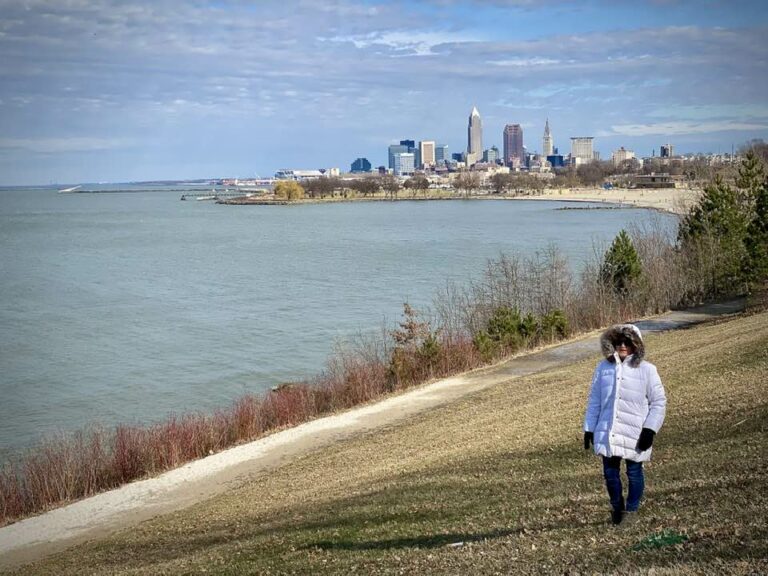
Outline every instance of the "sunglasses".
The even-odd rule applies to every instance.
[[[628,348],[633,347],[633,343],[630,339],[625,337],[626,338],[621,338],[614,341],[614,347],[618,347],[623,345]]]

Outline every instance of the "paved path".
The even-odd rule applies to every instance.
[[[6,569],[38,559],[84,541],[95,539],[161,514],[181,509],[225,491],[246,481],[252,474],[267,471],[301,455],[363,432],[399,422],[408,417],[516,377],[528,375],[599,355],[598,332],[573,341],[509,360],[498,365],[442,380],[369,405],[307,423],[190,463],[157,477],[137,482],[16,523],[0,529],[0,569]],[[720,316],[738,313],[744,309],[743,299],[690,310],[671,312],[636,323],[643,332],[656,332],[682,328]]]

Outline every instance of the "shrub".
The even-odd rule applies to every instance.
[[[542,337],[550,341],[566,337],[568,333],[568,321],[563,311],[558,309],[550,312],[541,317],[540,329]]]
[[[418,357],[423,362],[431,369],[433,369],[441,355],[442,349],[440,342],[436,334],[430,332],[423,340],[418,350]]]
[[[390,362],[390,370],[396,387],[416,382],[431,377],[434,373],[434,367],[440,353],[440,346],[437,333],[431,331],[429,322],[418,322],[419,313],[407,303],[404,303],[404,319],[399,324],[399,328],[390,333],[395,345]]]
[[[305,193],[304,188],[297,182],[290,180],[281,180],[275,184],[274,191],[275,197],[291,201],[305,198]]]
[[[538,339],[539,331],[539,321],[534,314],[528,312],[522,319],[519,327],[520,333],[526,344],[533,344]]]
[[[523,344],[522,323],[519,310],[515,308],[514,309],[507,306],[501,306],[495,310],[488,322],[487,329],[488,336],[493,340],[497,342],[502,349],[512,352],[519,348]]]
[[[474,334],[473,344],[484,362],[490,362],[494,360],[498,354],[500,349],[499,342],[490,337],[486,331],[482,330]]]

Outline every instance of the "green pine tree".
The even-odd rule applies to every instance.
[[[753,216],[748,226],[745,243],[748,257],[747,276],[752,282],[761,283],[768,281],[768,178],[764,178],[761,186],[757,189],[756,194]]]
[[[639,256],[629,236],[625,230],[621,230],[605,254],[600,273],[601,281],[618,295],[626,296],[629,290],[640,277],[642,272],[642,268]]]
[[[682,247],[709,279],[709,285],[704,296],[716,297],[739,290],[743,287],[745,278],[744,272],[748,263],[746,247],[747,227],[751,219],[751,212],[740,200],[740,193],[728,185],[718,176],[713,183],[707,186],[698,202],[683,219],[678,230],[678,238]]]
[[[763,163],[753,150],[749,150],[746,154],[739,167],[736,182],[737,190],[737,197],[743,209],[747,211],[753,211],[757,197],[765,180],[765,176]]]

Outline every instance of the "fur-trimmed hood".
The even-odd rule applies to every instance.
[[[601,350],[606,359],[610,362],[616,361],[614,355],[615,349],[613,342],[620,337],[626,337],[632,342],[635,349],[634,353],[629,362],[630,366],[634,367],[638,367],[644,358],[645,354],[645,349],[644,344],[640,330],[634,324],[619,324],[611,327],[604,332],[600,339]]]

